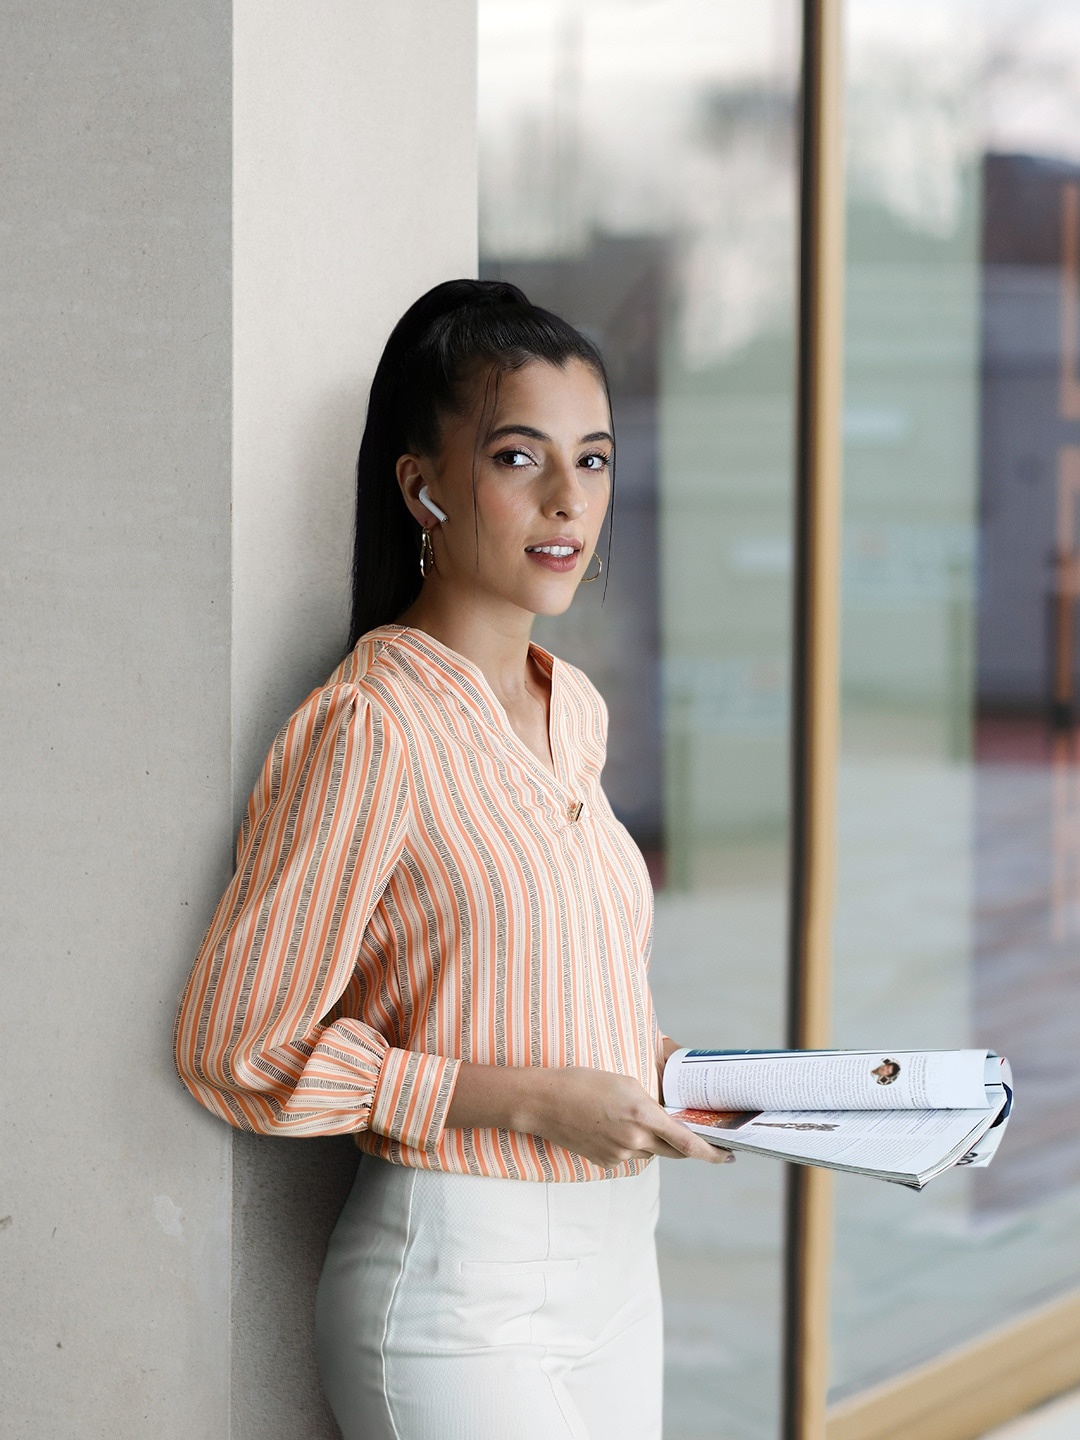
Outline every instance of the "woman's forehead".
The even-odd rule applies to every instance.
[[[532,360],[514,370],[502,372],[489,402],[489,419],[485,429],[489,431],[523,423],[552,435],[564,431],[580,434],[609,428],[608,400],[602,382],[593,369],[580,359],[574,358],[560,366],[543,360]]]

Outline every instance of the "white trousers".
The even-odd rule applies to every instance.
[[[317,1344],[324,1389],[346,1440],[661,1440],[662,1326],[654,1237],[658,1200],[658,1166],[654,1163],[637,1176],[581,1183],[541,1183],[482,1178],[400,1167],[366,1155],[329,1245],[317,1299]]]

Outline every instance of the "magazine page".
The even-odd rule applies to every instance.
[[[986,1168],[994,1157],[1003,1137],[1013,1108],[1013,1080],[1010,1063],[1006,1058],[992,1055],[987,1058],[986,1078],[988,1087],[995,1083],[1002,1085],[1007,1101],[992,1126],[969,1152],[957,1164],[971,1168]]]
[[[988,1050],[982,1049],[947,1051],[723,1051],[682,1049],[670,1056],[664,1071],[664,1098],[666,1105],[717,1111],[742,1111],[768,1109],[875,1110],[986,1109],[989,1103],[986,1088]]]
[[[742,1113],[706,1111],[683,1107],[670,1113],[714,1143],[822,1165],[914,1177],[939,1168],[951,1155],[966,1159],[965,1151],[973,1147],[992,1123],[994,1110],[870,1111],[775,1111]],[[998,1087],[995,1108],[1004,1106],[1004,1094]]]

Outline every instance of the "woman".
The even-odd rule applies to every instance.
[[[454,280],[422,296],[395,327],[375,375],[359,460],[353,650],[281,730],[254,791],[239,836],[237,869],[205,938],[177,1016],[177,1058],[182,1079],[206,1107],[242,1129],[301,1136],[353,1132],[365,1157],[328,1251],[317,1303],[318,1350],[325,1388],[346,1440],[659,1440],[662,1341],[654,1245],[658,1156],[728,1159],[666,1114],[658,1101],[660,1072],[673,1046],[656,1028],[646,976],[653,908],[646,866],[600,789],[607,719],[603,703],[584,675],[529,642],[534,616],[560,614],[602,563],[595,550],[609,500],[614,446],[604,365],[590,341],[504,283]]]

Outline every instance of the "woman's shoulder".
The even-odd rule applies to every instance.
[[[320,743],[329,733],[338,734],[366,723],[374,723],[377,728],[383,729],[385,707],[380,701],[377,682],[373,684],[377,671],[377,649],[361,643],[342,659],[326,679],[309,691],[279,728],[269,757],[280,765],[292,758],[302,761],[312,746]]]
[[[356,663],[363,659],[354,651],[338,664],[327,678],[308,693],[282,726],[273,747],[284,761],[291,757],[301,763],[308,751],[331,734],[339,736],[361,730],[370,730],[383,737],[380,749],[389,744],[392,750],[400,740],[399,727],[395,724],[393,715],[380,697],[377,684],[372,684],[373,674],[372,667]]]
[[[584,670],[562,657],[552,656],[554,664],[558,667],[560,676],[568,687],[604,708],[605,704],[601,693],[595,684]]]
[[[404,722],[417,698],[412,692],[416,688],[398,652],[403,626],[387,625],[361,636],[351,651],[346,655],[320,688],[325,691],[335,690],[348,692],[358,711],[369,707],[394,729],[396,722]],[[400,723],[395,727],[403,731],[400,738],[405,739],[409,727]]]
[[[606,740],[608,721],[608,709],[603,695],[585,671],[568,661],[552,655],[552,674],[557,669],[561,695],[564,702],[579,714],[580,728],[586,732],[591,731],[602,745]]]
[[[325,681],[325,689],[339,685],[354,686],[367,698],[378,678],[379,670],[385,666],[383,651],[392,638],[392,631],[386,626],[362,636]]]

